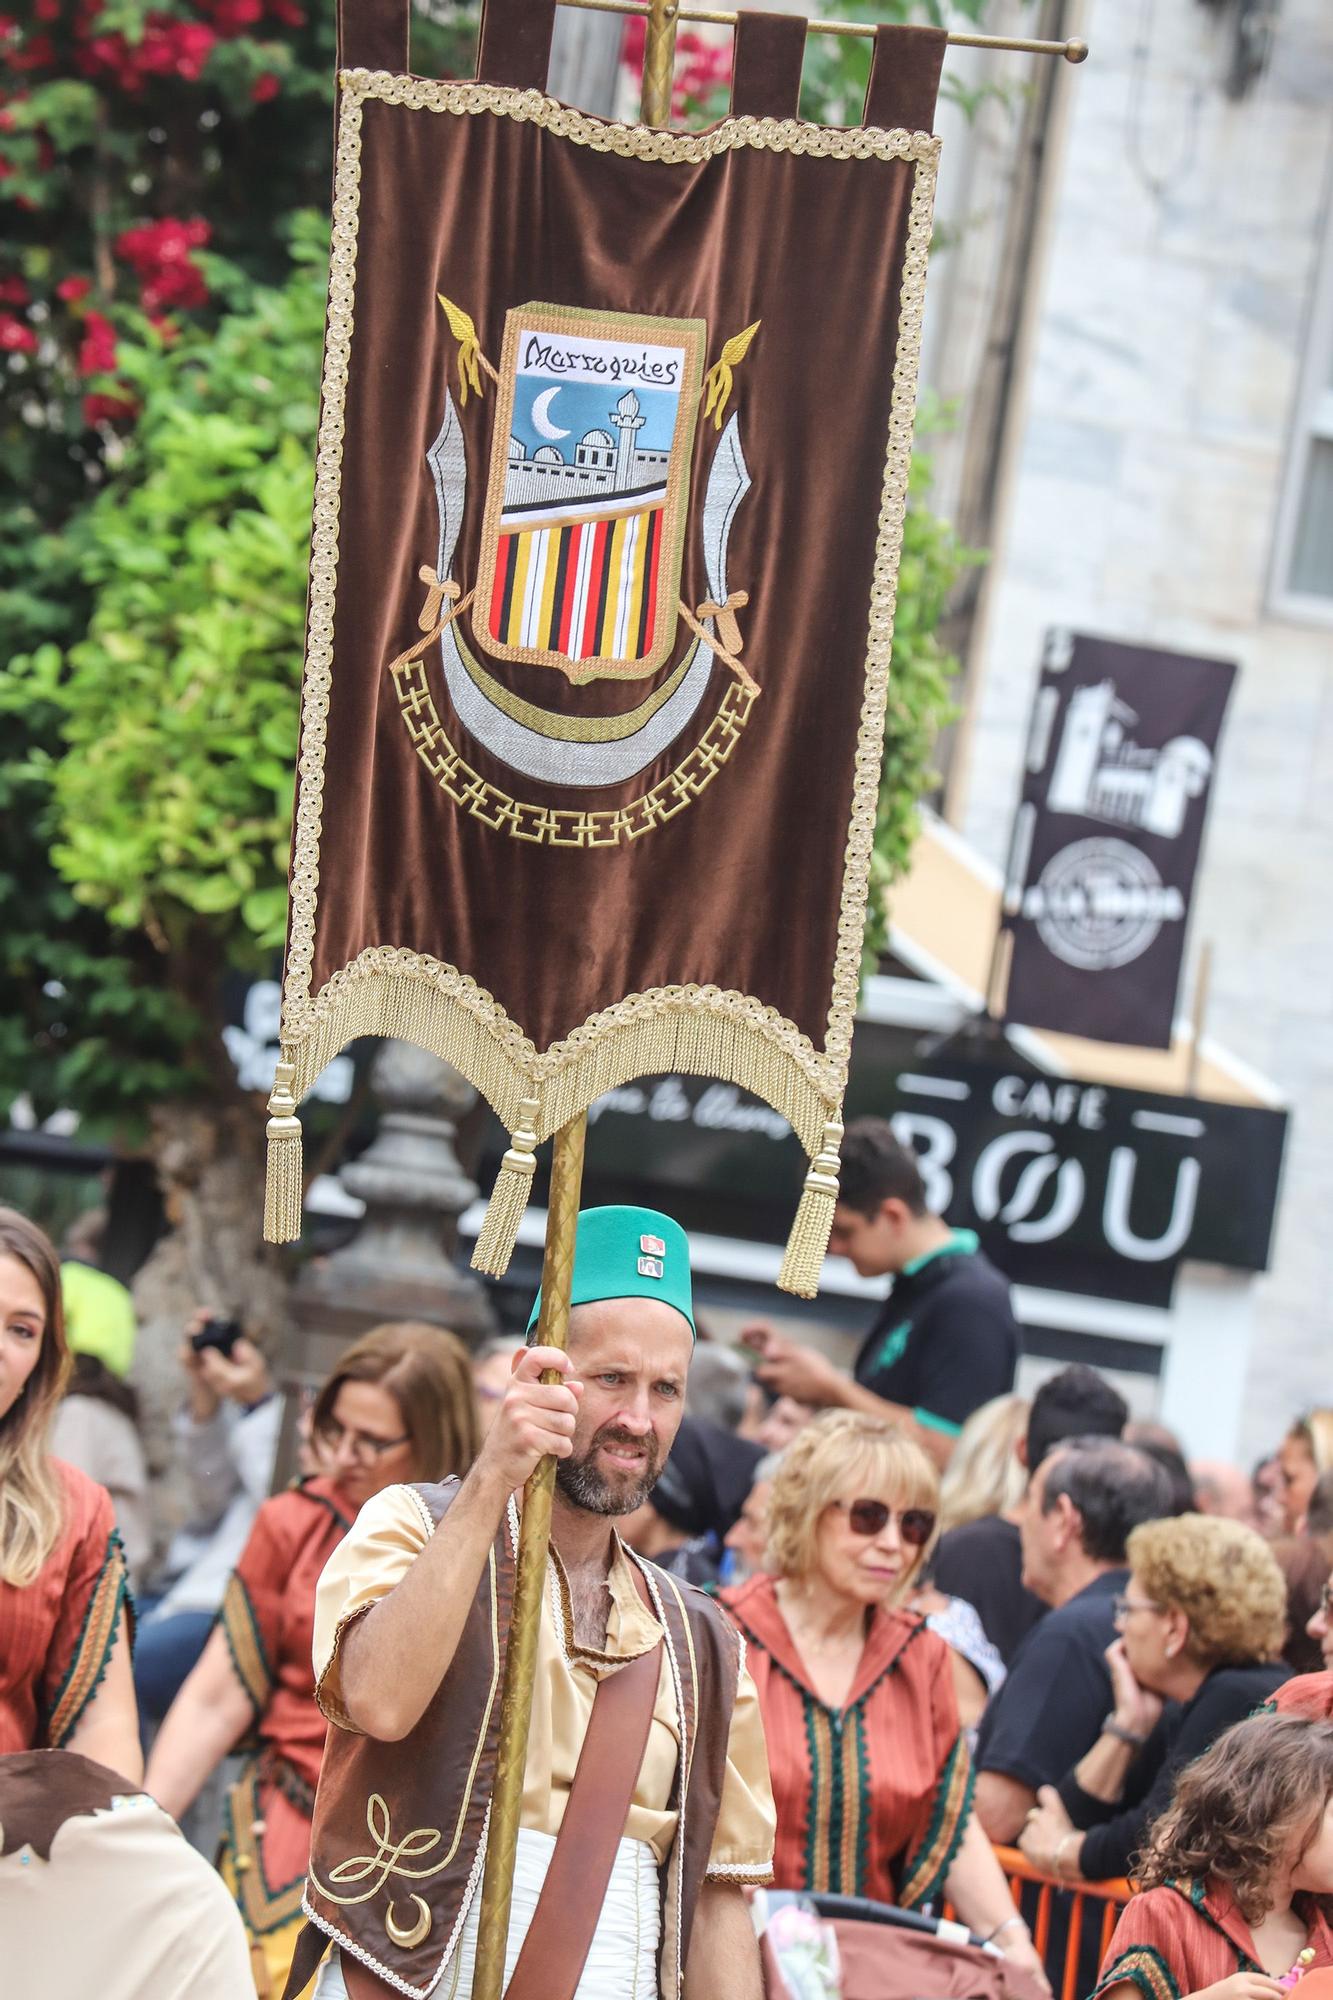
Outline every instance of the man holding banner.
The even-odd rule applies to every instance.
[[[505,1970],[510,2000],[625,2000],[650,1993],[758,2000],[758,1950],[740,1887],[770,1879],[775,1822],[757,1697],[736,1634],[714,1603],[629,1552],[611,1524],[643,1503],[679,1429],[694,1332],[688,1244],[677,1224],[654,1211],[608,1207],[579,1217],[567,1353],[533,1346],[522,1354],[477,1463],[463,1484],[391,1488],[366,1507],[320,1582],[314,1639],[319,1701],[332,1724],[316,1810],[305,1910],[313,1920],[298,1948],[289,1992],[299,1992],[330,1937],[338,1944],[315,1989],[320,2000],[389,1992],[471,1994],[518,1526],[516,1497],[544,1454],[558,1461],[551,1547],[543,1602]]]

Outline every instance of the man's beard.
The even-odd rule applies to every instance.
[[[657,1481],[660,1469],[657,1441],[652,1435],[642,1438],[630,1435],[611,1424],[596,1432],[584,1453],[557,1460],[555,1478],[560,1491],[573,1504],[591,1513],[606,1516],[624,1516],[637,1510],[647,1499]],[[598,1450],[605,1444],[641,1447],[645,1453],[642,1471],[630,1487],[616,1484],[594,1466],[593,1461]]]

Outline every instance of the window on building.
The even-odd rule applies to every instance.
[[[1317,270],[1307,344],[1287,462],[1276,537],[1273,588],[1274,607],[1280,614],[1333,623],[1333,207],[1330,203]]]

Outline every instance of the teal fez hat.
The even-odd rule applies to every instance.
[[[571,1306],[609,1300],[640,1298],[659,1300],[679,1312],[695,1335],[688,1240],[682,1228],[672,1218],[652,1209],[628,1206],[608,1206],[582,1211],[577,1222]],[[541,1301],[540,1290],[532,1308],[527,1329],[530,1336],[537,1323]]]

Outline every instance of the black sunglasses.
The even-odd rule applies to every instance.
[[[868,1537],[880,1534],[895,1511],[888,1504],[876,1499],[862,1498],[850,1502],[836,1501],[830,1504],[847,1514],[853,1533]],[[935,1529],[936,1515],[931,1510],[913,1507],[898,1511],[899,1532],[904,1543],[912,1547],[922,1547],[928,1542]]]

